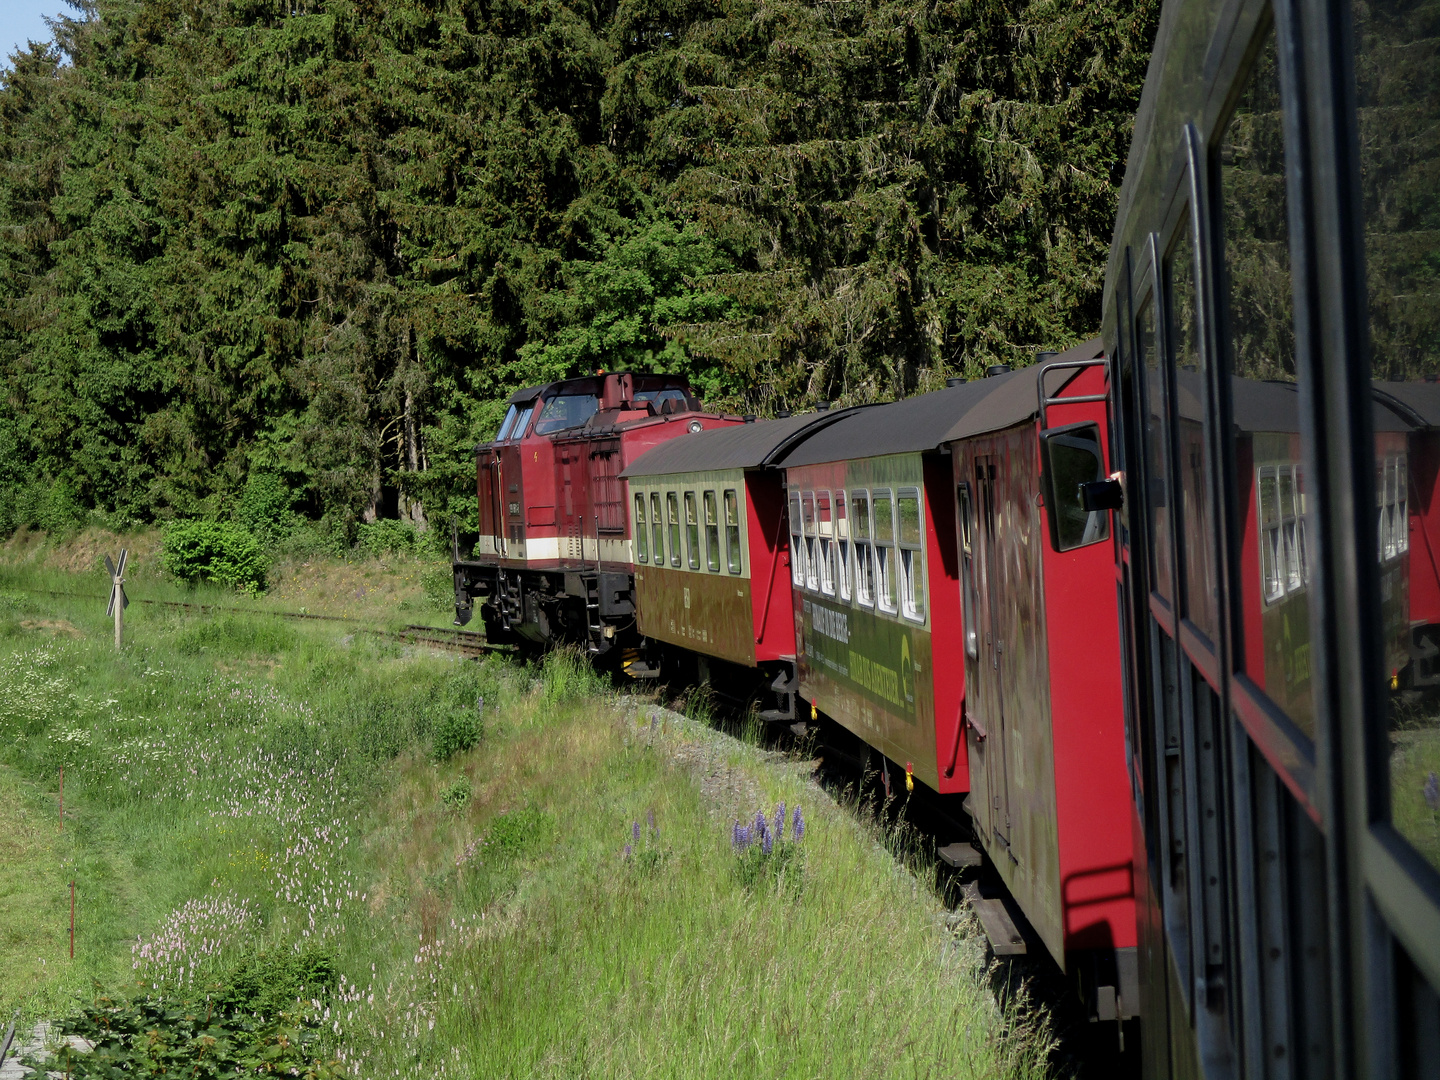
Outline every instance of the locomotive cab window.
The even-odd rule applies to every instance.
[[[651,514],[650,521],[654,565],[663,566],[665,562],[664,535],[664,529],[661,508],[661,495],[657,492],[651,492],[649,496]]]
[[[873,491],[872,496],[873,539],[875,554],[877,604],[883,611],[894,613],[898,610],[897,601],[897,575],[895,545],[894,502],[890,491]]]
[[[634,510],[635,518],[634,531],[637,561],[642,562],[648,562],[647,526],[645,515],[645,497],[643,493],[635,493],[634,498]]]
[[[707,566],[709,572],[720,572],[720,548],[718,512],[716,494],[713,490],[706,490],[703,494]]]
[[[799,588],[804,588],[806,575],[804,541],[802,529],[801,496],[799,490],[791,490],[789,497],[788,512],[791,549],[792,584]]]
[[[554,397],[545,402],[535,426],[535,435],[549,434],[582,426],[598,411],[598,398],[593,394],[562,394]]]
[[[740,531],[740,522],[737,493],[735,489],[725,489],[724,497],[727,561],[727,567],[730,574],[738,574],[742,573],[742,561]]]
[[[493,441],[499,442],[507,439],[515,425],[520,409],[515,405],[510,405],[499,429]]]
[[[857,602],[865,606],[874,606],[874,553],[870,543],[871,537],[870,505],[868,492],[862,490],[851,492],[851,504],[852,556],[854,564],[854,588]]]
[[[689,569],[700,569],[700,532],[696,493],[691,490],[684,493],[688,563]]]
[[[678,492],[671,491],[666,493],[670,557],[670,566],[677,567],[682,566],[681,525]]]
[[[923,563],[923,549],[924,533],[922,524],[919,491],[915,489],[900,489],[896,500],[899,552],[900,597],[902,614],[912,620],[923,621],[925,616],[925,583]]]
[[[1052,548],[1060,553],[1109,539],[1109,514],[1103,510],[1086,510],[1083,504],[1082,485],[1106,479],[1098,424],[1086,423],[1046,431],[1041,434],[1042,456],[1042,482]]]

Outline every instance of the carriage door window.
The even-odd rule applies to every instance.
[[[1440,601],[1440,449],[1436,421],[1440,409],[1440,353],[1440,267],[1436,240],[1440,226],[1440,78],[1440,31],[1433,6],[1408,0],[1374,0],[1353,6],[1364,243],[1369,302],[1370,375],[1376,396],[1373,472],[1377,513],[1378,593],[1371,600],[1383,669],[1377,672],[1388,707],[1385,735],[1389,759],[1375,763],[1389,774],[1390,823],[1431,866],[1440,869]],[[1428,958],[1431,972],[1440,967],[1439,942]],[[1440,896],[1440,879],[1429,877],[1430,897]]]
[[[696,493],[688,490],[684,495],[688,559],[688,565],[690,569],[700,569],[700,531]]]
[[[924,531],[922,525],[919,492],[915,489],[901,489],[897,498],[901,610],[906,617],[923,622],[925,614],[925,582],[923,564]]]
[[[672,491],[666,493],[670,555],[670,562],[672,566],[679,567],[682,563],[681,532],[679,497],[677,492]]]
[[[818,591],[821,576],[820,561],[816,523],[815,495],[813,491],[803,492],[802,507],[806,568],[805,585],[811,591]]]
[[[725,489],[724,496],[727,560],[728,571],[732,574],[740,574],[742,570],[740,523],[737,493],[735,489]]]
[[[852,557],[854,564],[854,586],[857,603],[867,606],[874,606],[874,556],[870,543],[871,537],[869,495],[862,490],[851,492]]]
[[[664,530],[661,507],[661,495],[657,492],[651,492],[649,497],[650,501],[650,520],[654,565],[663,566],[665,562],[664,535]]]
[[[872,492],[872,507],[876,570],[876,582],[878,602],[881,609],[892,613],[897,610],[897,581],[895,547],[894,507],[891,493],[887,491]]]
[[[835,542],[836,548],[838,589],[841,599],[848,602],[851,598],[850,554],[851,550],[848,528],[846,493],[842,490],[834,493]]]
[[[1104,540],[1109,536],[1109,516],[1107,511],[1084,509],[1081,485],[1106,478],[1098,426],[1091,423],[1048,430],[1041,434],[1043,482],[1052,548],[1061,553]]]
[[[973,659],[978,659],[978,608],[974,572],[974,515],[970,483],[964,482],[957,486],[957,496],[960,528],[962,593],[963,636],[966,655]]]
[[[643,493],[635,493],[634,498],[634,507],[635,521],[634,530],[637,558],[639,562],[648,562],[648,548],[646,531],[645,508],[645,497]]]
[[[1177,524],[1182,537],[1182,579],[1185,590],[1185,615],[1214,642],[1218,634],[1218,579],[1214,546],[1214,510],[1208,478],[1205,403],[1209,395],[1205,387],[1206,361],[1199,345],[1195,253],[1187,207],[1174,245],[1166,262],[1166,293],[1170,359],[1174,369],[1175,407],[1172,412],[1178,443],[1181,515]]]
[[[835,558],[834,525],[830,491],[821,491],[816,493],[816,517],[817,539],[819,554],[819,590],[826,595],[835,595]]]
[[[803,588],[805,584],[806,572],[804,542],[802,525],[803,519],[801,508],[801,495],[798,489],[792,489],[789,495],[789,505],[788,514],[791,545],[792,584],[798,588]]]
[[[707,567],[710,572],[720,572],[720,548],[718,510],[716,495],[713,490],[706,490],[703,494],[705,522]]]

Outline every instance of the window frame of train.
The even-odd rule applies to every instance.
[[[1084,510],[1079,483],[1062,495],[1057,488],[1057,451],[1082,449],[1077,445],[1083,436],[1086,443],[1093,445],[1092,457],[1097,467],[1085,483],[1105,479],[1104,457],[1099,425],[1091,420],[1043,430],[1040,434],[1041,448],[1041,484],[1052,550],[1064,553],[1110,539],[1109,517],[1103,510]],[[1084,520],[1081,535],[1076,539],[1067,523],[1076,511]],[[1086,534],[1092,526],[1098,526],[1098,533],[1087,539]]]
[[[805,588],[807,571],[805,563],[805,553],[803,527],[802,498],[801,490],[797,487],[789,489],[787,500],[787,514],[789,518],[789,528],[791,556],[792,585],[799,590]]]
[[[712,573],[719,573],[721,569],[720,534],[719,509],[717,491],[713,488],[705,488],[702,494],[706,551],[706,569]]]
[[[1323,0],[1243,0],[1224,5],[1182,0],[1166,10],[1174,30],[1160,46],[1182,43],[1195,58],[1177,60],[1166,111],[1137,118],[1137,162],[1147,160],[1144,214],[1129,228],[1123,202],[1106,340],[1114,351],[1113,444],[1124,452],[1127,504],[1116,529],[1126,655],[1128,747],[1149,887],[1162,901],[1161,978],[1146,989],[1145,1068],[1151,1075],[1256,1076],[1440,1076],[1440,876],[1390,824],[1388,712],[1380,588],[1384,462],[1375,457],[1356,75],[1357,40],[1351,7]],[[1243,554],[1247,512],[1263,544],[1258,473],[1252,467],[1248,501],[1240,498],[1232,372],[1238,372],[1228,231],[1245,238],[1245,216],[1229,217],[1224,171],[1232,125],[1262,69],[1273,82],[1269,118],[1280,130],[1283,254],[1290,301],[1277,318],[1293,334],[1300,459],[1312,505],[1293,507],[1306,550],[1297,589],[1310,593],[1308,627],[1315,671],[1314,716],[1306,730],[1269,696],[1244,656],[1247,575]],[[1193,263],[1196,410],[1202,437],[1190,462],[1206,485],[1196,528],[1186,528],[1178,427],[1174,262],[1182,230],[1188,232]],[[1192,559],[1210,546],[1216,609],[1202,611]],[[1207,890],[1211,866],[1220,871],[1217,890]],[[1160,431],[1147,422],[1155,401]]]
[[[724,505],[725,523],[726,565],[728,572],[733,575],[743,575],[743,549],[741,525],[741,506],[738,488],[722,488],[722,500]]]
[[[646,495],[642,490],[633,492],[636,562],[648,563],[648,545],[646,513]]]

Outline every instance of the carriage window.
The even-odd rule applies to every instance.
[[[668,517],[670,560],[671,566],[678,567],[682,565],[681,540],[681,528],[679,504],[679,497],[676,491],[666,493]]]
[[[635,493],[634,498],[635,526],[634,532],[637,558],[639,562],[648,562],[648,550],[645,514],[645,496],[641,493]]]
[[[789,507],[788,511],[791,542],[792,584],[800,589],[804,587],[806,574],[804,541],[802,527],[801,496],[799,490],[791,490],[789,497]]]
[[[653,491],[649,496],[651,513],[650,518],[654,565],[663,566],[665,562],[664,537],[664,530],[661,509],[661,494]]]
[[[874,554],[871,545],[870,507],[868,494],[864,490],[851,492],[851,528],[853,536],[852,553],[854,564],[854,586],[857,603],[867,606],[874,606]]]
[[[958,485],[957,491],[961,550],[963,639],[966,654],[973,659],[978,658],[978,599],[976,595],[974,572],[974,517],[970,484],[966,482]]]
[[[819,557],[816,530],[816,514],[814,493],[808,491],[803,494],[802,506],[806,567],[805,586],[812,591],[819,589]]]
[[[835,576],[834,561],[835,557],[834,526],[830,491],[816,492],[816,523],[819,558],[819,583],[820,591],[828,595],[835,595]]]
[[[720,549],[718,512],[716,495],[713,490],[708,490],[703,493],[705,521],[707,568],[712,572],[720,572]]]
[[[880,609],[894,613],[897,609],[897,589],[893,500],[890,491],[874,491],[872,495],[872,518],[875,555],[877,599]]]
[[[1307,734],[1313,730],[1308,599],[1303,590],[1308,577],[1306,543],[1307,487],[1300,458],[1299,405],[1294,383],[1296,367],[1283,128],[1277,49],[1272,30],[1259,52],[1226,129],[1217,160],[1222,198],[1233,441],[1233,456],[1241,566],[1250,568],[1241,581],[1243,644],[1235,650],[1238,665]]]
[[[1407,463],[1404,455],[1390,455],[1377,462],[1376,477],[1378,520],[1379,553],[1381,562],[1397,558],[1408,550],[1408,536]]]
[[[736,489],[725,489],[724,497],[726,528],[727,567],[730,574],[740,574],[742,570],[740,523],[737,494]]]
[[[840,597],[847,602],[851,599],[851,579],[850,575],[851,547],[848,530],[846,493],[842,490],[834,493],[835,538],[837,567],[837,584]]]
[[[1170,361],[1174,368],[1175,401],[1171,414],[1178,440],[1178,467],[1180,481],[1181,513],[1177,526],[1183,538],[1181,576],[1185,587],[1185,615],[1214,641],[1218,633],[1218,578],[1214,545],[1214,509],[1207,466],[1208,435],[1206,429],[1204,404],[1208,395],[1205,385],[1206,359],[1199,345],[1195,257],[1187,211],[1166,265],[1166,302],[1170,339]]]
[[[1109,516],[1107,511],[1084,509],[1080,485],[1106,478],[1098,425],[1087,425],[1055,429],[1042,433],[1043,479],[1052,546],[1057,551],[1063,552],[1105,540],[1109,535]]]
[[[700,530],[696,494],[692,490],[684,493],[688,563],[690,569],[700,569]]]
[[[901,489],[896,500],[898,527],[901,610],[904,615],[910,618],[923,621],[925,613],[925,587],[923,549],[924,532],[922,527],[919,491]]]

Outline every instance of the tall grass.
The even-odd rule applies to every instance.
[[[257,615],[196,616],[133,606],[130,645],[117,655],[92,604],[4,591],[0,573],[0,691],[10,706],[0,720],[0,821],[23,822],[22,866],[0,869],[0,881],[25,885],[0,896],[0,922],[23,930],[0,941],[0,966],[28,977],[0,980],[0,1011],[19,1005],[31,1019],[62,1015],[96,983],[106,990],[184,991],[263,953],[324,954],[338,973],[338,990],[323,1005],[327,1035],[353,1075],[520,1076],[1027,1076],[1044,1072],[1045,1034],[990,998],[976,940],[949,928],[932,894],[888,852],[878,829],[825,799],[804,773],[691,720],[657,720],[647,707],[616,696],[579,653],[555,652],[528,669],[493,659],[477,664],[390,645],[334,624],[282,623]],[[802,802],[809,827],[783,890],[738,871],[730,827],[756,800]],[[76,962],[67,961],[59,934],[71,876],[78,892]],[[438,735],[464,726],[484,697],[484,733],[438,754]],[[744,806],[705,786],[714,771],[743,775]],[[60,764],[65,766],[66,832],[47,831]],[[705,722],[709,706],[697,697],[688,711]]]

